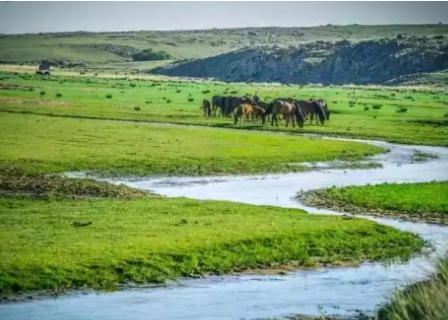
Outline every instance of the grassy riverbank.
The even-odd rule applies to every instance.
[[[112,198],[96,197],[49,197],[42,194],[39,198],[28,196],[0,196],[0,236],[5,245],[0,247],[0,292],[4,294],[34,290],[62,290],[81,287],[106,288],[118,283],[135,282],[159,282],[180,277],[201,276],[211,273],[221,274],[291,262],[297,267],[321,264],[337,265],[368,260],[385,260],[398,257],[406,258],[422,247],[423,242],[416,236],[368,221],[332,216],[309,215],[299,210],[247,205],[227,202],[164,198],[148,195]]]
[[[324,189],[304,193],[301,197],[308,203],[322,207],[345,211],[353,213],[370,214],[384,216],[393,216],[415,220],[419,220],[440,223],[448,223],[448,182],[432,182],[430,183],[400,184],[385,184],[369,186]]]
[[[72,171],[93,171],[111,175],[152,175],[156,174],[175,175],[202,175],[245,174],[300,171],[306,169],[296,163],[340,159],[356,160],[366,156],[382,152],[382,148],[364,144],[268,133],[239,131],[193,127],[181,127],[152,124],[142,124],[125,122],[59,118],[31,115],[3,114],[0,117],[0,139],[2,143],[0,162],[17,165],[28,172],[49,173]]]
[[[423,319],[432,320],[443,320],[448,319],[448,257],[440,262],[437,273],[429,280],[411,286],[402,291],[396,293],[392,300],[387,304],[381,308],[378,314],[378,320],[419,320]]]

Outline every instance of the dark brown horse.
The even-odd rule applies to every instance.
[[[224,106],[222,109],[223,114],[227,116],[231,116],[234,110],[238,107],[243,104],[247,104],[256,105],[256,104],[251,97],[245,97],[229,96],[224,98]]]
[[[264,101],[261,101],[257,102],[257,105],[265,111],[265,119],[266,117],[268,121],[271,121],[272,106],[271,103],[269,103]]]
[[[297,103],[281,100],[274,100],[271,105],[272,105],[270,112],[272,113],[271,126],[273,126],[275,121],[277,127],[278,125],[278,115],[281,113],[286,121],[286,127],[288,127],[289,121],[292,120],[293,127],[295,127],[295,121],[297,121],[299,127],[303,127],[305,121],[305,117],[300,107]]]
[[[223,105],[224,97],[220,96],[213,96],[212,99],[212,108],[213,116],[217,117],[217,111],[221,116]]]
[[[308,118],[309,115],[310,119],[310,124],[315,115],[316,117],[316,122],[317,124],[319,120],[322,125],[323,125],[325,121],[326,117],[322,107],[321,104],[316,101],[307,101],[302,100],[295,102],[297,103]]]

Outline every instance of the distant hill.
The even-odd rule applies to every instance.
[[[204,58],[234,51],[242,48],[267,45],[285,47],[320,41],[332,42],[344,40],[349,40],[354,42],[401,36],[424,36],[431,37],[439,35],[448,35],[448,25],[436,24],[438,25],[400,25],[366,26],[359,25],[337,26],[330,25],[306,28],[281,28],[271,27],[259,28],[164,31],[115,32],[101,33],[80,32],[10,35],[0,35],[0,62],[7,63],[35,63],[44,59],[49,59],[60,65],[71,63],[97,64],[115,62],[132,61],[132,55],[145,49],[151,49],[155,51],[165,51],[175,59]]]
[[[150,72],[172,76],[203,77],[227,81],[303,83],[344,84],[348,83],[367,84],[379,84],[409,82],[417,79],[408,76],[423,73],[429,73],[448,69],[448,38],[443,35],[429,37],[423,36],[407,36],[399,35],[393,39],[381,39],[356,42],[345,41],[331,42],[320,41],[285,47],[278,46],[270,47],[263,46],[257,47],[250,47],[212,57],[172,64],[154,69]],[[438,78],[425,76],[432,81]],[[420,78],[420,82],[426,78]]]

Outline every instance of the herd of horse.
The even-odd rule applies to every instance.
[[[241,124],[248,122],[257,122],[261,121],[264,126],[267,120],[271,122],[271,126],[277,125],[280,114],[286,122],[286,128],[291,120],[294,128],[296,122],[299,127],[304,127],[305,122],[309,119],[311,124],[315,118],[316,123],[320,122],[323,125],[330,117],[330,111],[325,100],[321,99],[315,100],[299,100],[291,98],[277,98],[270,102],[263,101],[260,96],[256,95],[252,97],[248,96],[239,97],[237,96],[213,96],[211,101],[204,99],[202,107],[205,117],[214,117],[218,116],[233,117],[235,125],[239,120]]]

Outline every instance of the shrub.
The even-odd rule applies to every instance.
[[[400,106],[397,110],[396,112],[399,113],[404,113],[408,111],[408,108],[404,106]]]
[[[236,94],[239,92],[235,90],[234,90],[229,93],[231,94]]]
[[[335,101],[332,101],[333,104],[337,104],[339,102]]]
[[[150,48],[149,48],[133,55],[132,57],[134,61],[145,61],[166,60],[171,58],[171,57],[168,53],[164,51],[160,51],[156,52],[154,51]]]
[[[393,97],[395,97],[397,95],[394,93],[389,94]]]
[[[138,106],[137,106],[135,107],[134,108],[135,111],[139,111],[142,109]]]
[[[378,110],[382,108],[382,105],[380,104],[376,104],[372,105],[372,108],[376,110]]]
[[[364,111],[369,111],[370,108],[367,106],[365,106],[364,109]]]
[[[210,93],[210,90],[203,90],[202,92],[203,94],[207,94]]]
[[[131,88],[132,87],[136,87],[136,84],[134,83],[130,83]]]
[[[40,91],[40,95],[43,96],[47,93],[44,91]]]
[[[28,92],[29,90],[30,92],[35,90],[33,89],[35,88],[30,87],[32,88],[28,88]]]
[[[171,103],[171,100],[169,99],[166,100],[167,103]]]
[[[56,93],[56,97],[62,97],[62,94],[60,93]]]
[[[151,104],[153,102],[149,100],[145,102],[147,103],[145,104]]]
[[[188,101],[191,102],[195,101],[194,100],[194,98],[192,97],[188,97]]]
[[[181,91],[182,90],[178,89],[177,88],[176,93],[181,93]]]
[[[82,75],[85,75],[85,72],[81,72],[78,74]]]
[[[107,93],[106,98],[111,99],[112,98],[112,94],[108,94]]]

